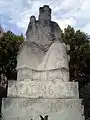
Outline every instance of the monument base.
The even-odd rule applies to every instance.
[[[42,81],[44,80],[40,81],[41,80],[35,81],[31,81],[30,79],[26,79],[22,81],[9,81],[8,84],[8,97],[15,97],[20,98],[18,97],[31,98],[58,98],[65,99],[63,98],[68,99],[75,99],[79,98],[78,87],[78,83],[76,82],[60,82],[60,79],[54,79],[54,81]]]
[[[43,118],[47,117],[48,118],[44,120],[84,120],[83,110],[83,106],[81,104],[81,100],[79,99],[44,99],[46,98],[42,99],[34,98],[35,99],[27,98],[14,98],[10,97],[8,98],[3,98],[2,108],[3,118],[5,120],[38,120],[42,119],[39,117],[42,116]]]

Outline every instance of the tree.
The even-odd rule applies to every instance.
[[[89,69],[90,71],[90,61],[89,63],[90,59],[90,44],[88,35],[83,32],[82,32],[79,30],[75,31],[74,28],[68,25],[67,28],[64,29],[64,32],[62,32],[62,36],[63,40],[65,43],[70,45],[70,52],[69,50],[70,58],[70,73],[71,81],[73,80],[82,82],[84,76],[85,76],[87,70],[87,73]]]
[[[16,71],[15,67],[16,69],[17,59],[17,55],[19,50],[19,46],[20,46],[24,39],[23,35],[19,36],[20,35],[16,35],[10,31],[8,31],[5,33],[4,34],[2,38],[0,38],[0,74],[3,73],[7,76],[8,79],[16,79]]]

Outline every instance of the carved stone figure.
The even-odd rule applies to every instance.
[[[32,41],[40,45],[45,45],[55,41],[59,41],[60,42],[62,41],[61,36],[61,30],[56,22],[51,21],[51,8],[50,10],[49,6],[45,5],[44,7],[40,7],[39,12],[39,20],[36,21],[36,20],[35,16],[31,16],[30,18],[30,22],[28,26],[28,28],[26,32],[26,36],[28,41],[32,42]],[[35,37],[34,38],[34,39],[31,38]]]
[[[49,80],[53,79],[58,78],[64,81],[68,81],[69,79],[69,66],[68,68],[69,57],[67,54],[68,49],[69,51],[69,46],[64,44],[61,38],[61,30],[57,23],[52,21],[51,20],[51,9],[46,5],[42,6],[44,7],[40,7],[39,12],[39,18],[40,19],[36,20],[35,16],[31,16],[27,31],[26,32],[26,40],[23,44],[20,50],[20,52],[18,56],[18,62],[17,67],[18,73],[18,77],[17,79],[37,79],[41,79],[42,76],[43,76],[43,80],[45,79]],[[47,74],[48,75],[40,75],[46,73],[44,72],[47,72]],[[32,71],[33,69],[33,73]]]

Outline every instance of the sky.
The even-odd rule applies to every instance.
[[[0,0],[0,23],[5,30],[10,30],[16,34],[21,34],[21,33],[25,34],[29,21],[30,16],[35,15],[36,17],[36,19],[38,19],[39,9],[39,7],[42,7],[44,5],[49,5],[52,10],[52,21],[54,21],[58,23],[62,30],[66,27],[68,26],[66,25],[71,25],[73,27],[77,30],[79,29],[84,32],[89,34],[90,36],[90,4],[90,0]]]

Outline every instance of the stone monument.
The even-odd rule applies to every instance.
[[[1,117],[5,120],[84,120],[83,109],[82,101],[83,100],[79,99],[78,84],[77,82],[70,82],[69,79],[69,63],[70,59],[68,54],[67,53],[69,49],[70,51],[69,45],[67,45],[62,41],[61,34],[61,30],[57,23],[52,21],[51,20],[51,10],[48,5],[44,5],[44,6],[39,8],[39,17],[37,21],[35,17],[36,16],[32,16],[31,15],[29,24],[26,33],[26,39],[21,46],[17,57],[17,81],[13,81],[8,83],[8,96],[7,98],[3,98],[2,109],[3,117]]]

